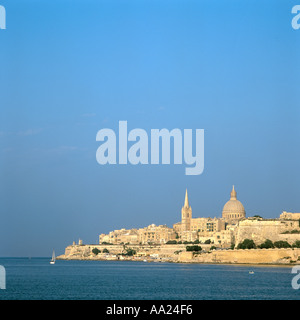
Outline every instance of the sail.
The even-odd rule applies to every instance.
[[[55,261],[55,253],[53,249],[52,260],[53,261]]]

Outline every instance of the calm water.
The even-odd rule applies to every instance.
[[[125,299],[146,300],[185,299],[190,300],[201,299],[300,299],[300,290],[292,289],[291,282],[293,275],[290,267],[263,267],[215,265],[157,263],[114,261],[57,261],[55,265],[49,265],[49,258],[34,258],[30,259],[20,258],[0,258],[0,264],[6,268],[6,290],[0,290],[0,300],[7,299],[87,299],[116,300]],[[254,270],[255,274],[249,274],[250,270]]]

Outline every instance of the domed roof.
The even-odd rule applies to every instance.
[[[226,213],[234,213],[245,214],[245,210],[243,205],[242,204],[239,200],[230,200],[224,205],[223,210],[223,214]]]
[[[222,215],[223,217],[227,217],[229,213],[230,214],[236,214],[240,217],[245,217],[245,211],[244,207],[240,201],[236,199],[236,192],[233,187],[232,191],[231,192],[231,197],[229,201],[225,204],[223,208]]]

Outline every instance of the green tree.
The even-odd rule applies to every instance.
[[[97,255],[102,252],[97,248],[93,248],[95,249],[92,249],[92,253],[96,255]]]
[[[170,240],[165,243],[167,244],[177,244],[177,241],[175,240]]]
[[[198,252],[202,250],[202,247],[197,245],[192,245],[194,246],[186,246],[186,251]]]
[[[211,244],[211,240],[209,239],[205,241],[204,244]]]
[[[296,240],[292,246],[292,247],[299,248],[300,248],[300,240]]]
[[[109,250],[105,248],[103,249],[103,253],[109,253]]]
[[[132,256],[136,254],[136,250],[130,248],[128,249],[127,250],[127,251],[125,255],[130,256]]]
[[[274,242],[274,246],[277,248],[289,248],[292,246],[286,241],[281,241],[283,240]]]
[[[274,248],[274,245],[272,241],[268,239],[266,239],[264,243],[262,243],[259,247],[262,249],[266,248],[264,249]]]
[[[256,247],[256,246],[253,240],[249,239],[244,239],[244,241],[238,244],[237,249],[255,249]]]

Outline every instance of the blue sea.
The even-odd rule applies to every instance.
[[[275,267],[228,265],[187,264],[121,261],[66,261],[58,260],[55,265],[49,265],[49,258],[0,258],[0,265],[4,266],[6,271],[6,290],[0,290],[0,300],[89,300],[93,299],[106,300],[227,300],[241,299],[254,300],[286,300],[290,299],[299,300],[300,296],[300,290],[293,289],[291,284],[292,278],[296,275],[291,273],[291,267]],[[255,272],[251,275],[249,271]]]

